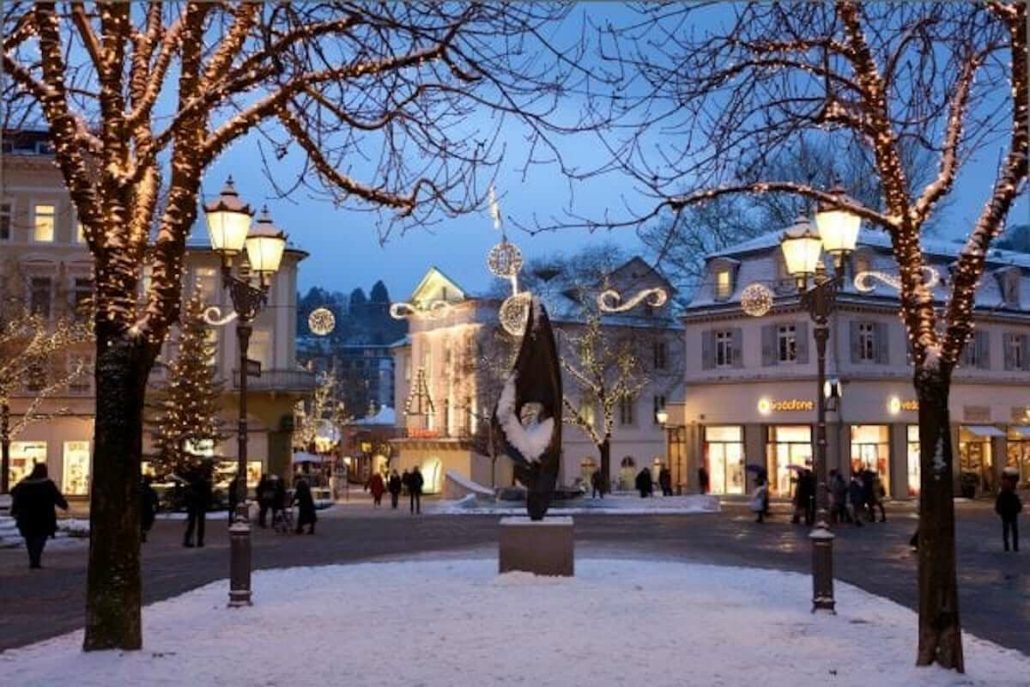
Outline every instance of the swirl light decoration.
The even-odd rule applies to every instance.
[[[760,283],[752,283],[742,290],[740,302],[742,310],[748,315],[754,317],[760,317],[766,314],[771,308],[773,304],[774,294],[769,288]]]
[[[642,290],[622,304],[622,296],[614,289],[605,290],[597,296],[597,305],[602,312],[611,313],[627,312],[646,300],[648,305],[652,307],[660,307],[668,301],[668,295],[664,289],[657,287]]]
[[[864,293],[872,292],[876,286],[875,281],[879,281],[897,290],[901,291],[901,283],[900,276],[878,271],[869,271],[858,272],[854,279],[854,284],[857,291]],[[923,266],[923,277],[925,288],[933,288],[941,282],[940,273],[936,268],[929,266]]]
[[[335,318],[332,312],[328,308],[321,307],[314,310],[309,314],[308,321],[309,330],[314,334],[318,336],[325,336],[331,333],[335,327]]]
[[[443,300],[434,300],[423,306],[416,305],[406,302],[398,302],[391,304],[389,311],[390,316],[395,319],[404,319],[419,315],[428,317],[430,319],[438,319],[447,315],[452,310],[453,305],[447,301]]]
[[[237,311],[231,311],[223,317],[220,306],[208,306],[203,312],[202,317],[205,323],[211,326],[223,326],[233,321],[239,317]]]

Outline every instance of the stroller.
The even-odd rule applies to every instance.
[[[290,534],[295,528],[292,506],[273,510],[272,521],[272,527],[275,532],[283,534]]]

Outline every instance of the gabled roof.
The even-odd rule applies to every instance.
[[[435,266],[431,266],[410,296],[409,302],[413,304],[427,304],[433,301],[442,300],[452,303],[460,302],[466,300],[467,295],[464,289]]]

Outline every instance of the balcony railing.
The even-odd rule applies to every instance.
[[[268,391],[309,392],[316,388],[315,375],[311,372],[306,370],[284,369],[268,369],[261,371],[260,377],[250,377],[247,381],[248,391]],[[238,390],[240,378],[238,369],[233,369],[233,388]]]

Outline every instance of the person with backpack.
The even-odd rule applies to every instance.
[[[56,506],[67,512],[69,505],[53,481],[49,479],[46,463],[37,463],[28,477],[20,481],[11,491],[11,504],[10,515],[15,519],[18,530],[25,541],[31,569],[42,569],[41,558],[47,539],[55,536],[57,529]]]

